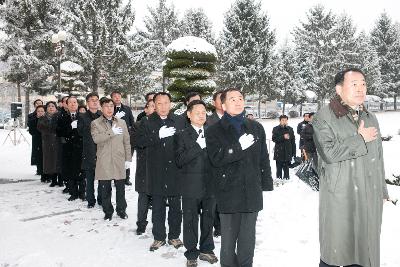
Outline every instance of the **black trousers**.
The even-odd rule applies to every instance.
[[[238,213],[228,214],[220,213],[221,225],[221,243],[220,262],[222,267],[252,267],[255,247],[255,234],[258,212],[251,213]]]
[[[144,231],[145,230],[148,223],[147,219],[148,211],[150,204],[151,196],[145,193],[141,192],[139,192],[138,195],[138,202],[137,221],[136,223],[138,228],[139,229]]]
[[[288,161],[276,161],[276,178],[283,179],[281,178],[289,179],[289,166],[290,162]],[[284,176],[282,176],[282,169],[284,173]]]
[[[214,197],[209,197],[200,199],[190,198],[186,198],[182,198],[183,222],[183,242],[186,249],[185,256],[188,260],[192,260],[197,259],[200,253],[213,253],[214,247],[215,249],[213,238],[213,230],[215,207],[216,203]],[[199,238],[198,232],[199,224],[199,214],[200,216],[200,230],[201,232],[199,246],[197,250],[197,246]]]
[[[85,175],[83,171],[76,173],[75,175],[75,171],[74,174],[69,180],[68,183],[69,193],[72,195],[70,196],[75,196],[77,197],[85,194],[86,188],[85,190],[86,186]]]
[[[219,216],[219,212],[217,207],[216,205],[214,216],[214,227],[215,231],[219,232],[220,234],[221,230],[221,224]]]
[[[333,265],[329,265],[324,262],[321,260],[320,261],[319,267],[338,267],[340,266]],[[347,265],[343,267],[362,267],[362,266],[354,264],[352,265]]]
[[[114,210],[111,200],[112,193],[111,180],[99,180],[100,187],[102,200],[102,204],[103,212],[106,214],[113,214]],[[116,189],[116,209],[117,213],[124,212],[126,211],[127,203],[126,204],[125,193],[125,180],[123,179],[121,180],[114,180],[114,182]]]
[[[155,240],[162,241],[166,239],[166,229],[165,225],[166,215],[166,202],[167,200],[169,205],[168,214],[168,223],[169,227],[168,240],[179,238],[181,231],[182,216],[181,205],[181,196],[168,196],[168,197],[156,195],[152,195],[152,219],[153,227],[152,232]]]
[[[85,170],[86,186],[86,198],[88,202],[88,204],[90,204],[94,205],[96,202],[96,200],[94,192],[95,171],[95,169],[88,169],[90,170]],[[101,196],[100,183],[98,183],[97,197],[97,201],[100,205],[102,203],[101,198]]]

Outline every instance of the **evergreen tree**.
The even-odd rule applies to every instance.
[[[285,112],[285,107],[287,103],[296,104],[303,100],[304,96],[302,92],[301,82],[301,78],[297,76],[299,66],[297,60],[296,55],[293,48],[289,46],[287,42],[283,46],[278,53],[278,58],[276,68],[276,76],[275,85],[277,89],[281,99],[283,103],[283,115]]]
[[[370,38],[365,32],[361,32],[357,38],[356,48],[358,52],[358,56],[356,61],[357,63],[357,67],[361,69],[365,73],[368,92],[368,94],[377,95],[381,97],[385,97],[385,92],[383,91],[379,60],[378,54],[372,46],[370,42]]]
[[[218,44],[220,58],[219,85],[225,87],[236,87],[241,89],[248,94],[258,94],[260,103],[263,97],[273,95],[271,84],[273,77],[273,70],[272,53],[275,42],[275,33],[271,28],[268,16],[260,11],[261,7],[260,2],[253,0],[236,0],[225,15],[224,24],[224,28]]]
[[[62,13],[62,9],[59,3],[54,0],[34,0],[30,1],[14,0],[12,1],[8,0],[0,8],[0,16],[5,20],[0,26],[0,30],[4,32],[7,37],[1,40],[2,60],[8,61],[10,67],[6,76],[7,79],[17,84],[18,91],[21,85],[25,91],[25,115],[29,114],[29,95],[32,90],[44,94],[51,85],[46,84],[46,78],[55,72],[51,63],[53,55],[52,50],[51,37],[52,33],[57,31],[58,25],[58,18]]]
[[[399,79],[400,81],[399,70],[400,67],[399,62],[399,54],[400,46],[399,48],[400,40],[399,42],[400,37],[399,32],[389,16],[385,13],[382,13],[377,22],[371,33],[371,43],[374,48],[378,54],[379,58],[380,65],[380,69],[382,80],[382,87],[384,92],[389,95],[393,96],[395,99],[395,109],[397,109],[396,100],[397,96],[399,93]]]
[[[177,12],[173,4],[167,6],[166,0],[159,0],[157,7],[148,7],[149,15],[145,17],[144,21],[147,31],[151,40],[160,40],[164,47],[168,46],[172,41],[176,39],[180,36],[179,23],[177,16]]]
[[[181,36],[193,36],[205,39],[210,43],[213,44],[215,43],[214,36],[212,30],[212,25],[211,21],[210,21],[202,8],[196,9],[189,9],[185,11],[184,16],[181,22]]]
[[[115,66],[116,62],[123,64],[118,57],[121,51],[126,51],[128,33],[134,21],[134,15],[130,1],[125,5],[122,4],[122,0],[68,0],[67,6],[70,13],[65,19],[66,25],[72,25],[72,28],[68,30],[71,34],[70,38],[67,43],[67,57],[73,61],[77,62],[84,67],[86,79],[84,81],[93,91],[97,91],[99,86],[107,81],[111,85],[115,78],[113,69]],[[67,22],[72,20],[72,24]]]
[[[157,40],[161,43],[163,48],[158,57],[158,58],[162,59],[159,63],[160,67],[162,62],[165,57],[165,49],[172,41],[176,39],[180,36],[179,23],[176,10],[173,4],[167,6],[166,0],[159,0],[157,7],[147,7],[150,14],[145,17],[144,21],[148,35],[149,39],[153,40]],[[164,92],[167,86],[167,78],[163,76],[162,79],[162,86]],[[161,68],[157,71],[162,71]]]
[[[323,6],[317,5],[309,10],[307,14],[307,22],[301,22],[301,25],[294,29],[294,41],[296,45],[296,53],[299,58],[300,68],[300,76],[306,86],[304,89],[311,90],[317,94],[319,105],[321,106],[325,100],[334,94],[333,85],[333,78],[338,70],[337,57],[337,48],[333,45],[336,41],[335,36],[336,16],[330,11],[326,11]]]

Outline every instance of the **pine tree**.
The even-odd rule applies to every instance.
[[[367,86],[368,94],[376,95],[382,97],[386,96],[384,90],[383,92],[379,60],[378,54],[372,46],[370,42],[370,38],[365,32],[361,32],[357,38],[356,48],[358,52],[358,56],[356,60],[357,64],[356,68],[357,67],[361,69],[365,73]]]
[[[288,45],[287,41],[283,46],[278,52],[278,58],[276,68],[276,78],[275,85],[277,89],[283,103],[283,115],[285,112],[285,107],[287,103],[296,104],[305,98],[302,92],[302,88],[299,83],[300,78],[297,73],[299,67],[294,49]]]
[[[166,0],[159,0],[157,8],[148,7],[149,15],[145,17],[144,22],[147,30],[149,34],[150,39],[155,40],[159,40],[165,47],[169,45],[172,41],[176,39],[180,36],[179,23],[176,10],[173,4],[167,6]]]
[[[116,60],[122,51],[126,51],[127,41],[127,35],[134,21],[134,15],[130,1],[124,6],[121,0],[69,0],[67,4],[70,14],[65,19],[65,23],[72,20],[70,32],[71,37],[68,43],[67,52],[69,57],[74,58],[84,67],[86,79],[84,82],[91,87],[93,91],[97,91],[99,86],[105,82],[104,79],[108,79],[107,83],[112,84],[115,77],[112,69],[115,68],[116,62],[125,63]]]
[[[275,33],[271,28],[268,16],[260,11],[261,7],[260,2],[253,0],[236,0],[225,15],[224,24],[224,28],[218,44],[220,58],[219,85],[223,87],[236,87],[242,89],[244,93],[251,94],[258,94],[260,103],[265,96],[270,96],[274,93],[271,89],[272,69],[272,53],[275,42]]]
[[[378,54],[379,58],[380,66],[380,70],[382,79],[382,83],[383,91],[388,95],[392,95],[395,100],[395,109],[397,109],[396,102],[397,95],[399,94],[399,84],[400,76],[398,75],[400,66],[399,65],[398,55],[400,40],[399,42],[400,37],[399,32],[396,28],[395,24],[393,24],[391,19],[387,13],[382,13],[378,19],[375,26],[371,32],[371,43],[374,48]]]
[[[157,7],[147,7],[150,14],[145,17],[144,22],[148,33],[148,37],[152,40],[157,40],[161,42],[163,49],[160,53],[159,58],[165,58],[165,50],[168,45],[174,40],[180,37],[179,23],[176,10],[173,4],[167,6],[166,0],[159,0]],[[162,77],[162,83],[163,91],[165,91],[167,86],[167,81],[166,77]],[[162,61],[160,61],[158,66],[161,66]],[[161,68],[157,71],[162,71]]]
[[[338,70],[336,58],[337,48],[332,44],[335,44],[335,37],[336,16],[330,11],[326,11],[323,6],[317,5],[309,10],[307,14],[307,22],[301,22],[301,25],[294,29],[294,41],[296,45],[295,49],[298,56],[301,70],[300,75],[306,87],[303,89],[311,90],[317,94],[319,105],[321,106],[325,100],[334,94],[333,85],[333,77]]]
[[[213,44],[215,43],[214,35],[212,29],[212,25],[211,21],[210,21],[202,8],[196,9],[189,9],[185,11],[184,16],[181,22],[181,36],[193,36],[205,39],[210,43]]]
[[[53,55],[52,54],[51,34],[56,32],[59,24],[58,18],[62,13],[62,9],[59,3],[54,0],[35,0],[29,1],[15,0],[13,1],[7,1],[0,8],[0,16],[4,19],[4,23],[0,25],[0,29],[8,36],[0,42],[1,48],[3,51],[2,60],[8,61],[10,68],[6,76],[7,79],[17,84],[18,91],[21,85],[25,91],[25,115],[29,114],[29,96],[31,91],[36,91],[43,94],[52,86],[46,83],[46,78],[55,72],[51,64]]]

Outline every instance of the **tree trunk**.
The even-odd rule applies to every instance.
[[[262,93],[260,89],[259,93],[258,106],[258,116],[261,120],[261,103]]]
[[[397,108],[397,94],[395,93],[393,97],[394,97],[394,109],[396,112]]]
[[[25,117],[24,122],[24,128],[27,128],[28,117],[30,104],[30,88],[25,88],[25,114],[24,119]]]
[[[17,82],[17,101],[20,102],[21,102],[21,87],[20,82]]]
[[[92,70],[92,91],[94,92],[98,92],[98,69],[95,65],[93,72]]]
[[[166,76],[165,78],[163,74],[162,80],[162,84],[163,92],[167,91],[166,90],[167,83],[167,79]]]

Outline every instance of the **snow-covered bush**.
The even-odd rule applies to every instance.
[[[212,75],[216,70],[215,63],[218,58],[215,47],[204,39],[192,36],[187,36],[176,39],[168,46],[166,51],[167,59],[164,63],[163,70],[165,76],[173,79],[171,83],[169,84],[168,89],[172,96],[174,101],[181,101],[188,92],[194,91],[199,93],[203,98],[208,95],[212,94],[216,87],[216,83],[212,79]],[[176,109],[179,110],[181,105],[177,104]]]

